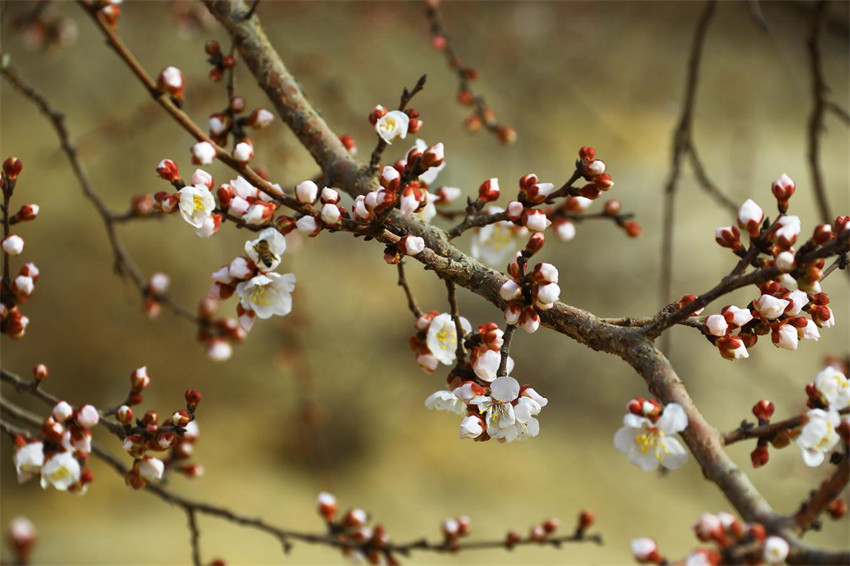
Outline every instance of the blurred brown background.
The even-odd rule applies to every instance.
[[[171,489],[286,526],[321,531],[314,505],[317,491],[333,490],[343,507],[365,507],[398,541],[437,535],[441,519],[467,513],[472,519],[473,537],[496,538],[556,515],[569,530],[580,508],[593,508],[606,544],[444,556],[416,555],[410,563],[629,563],[631,538],[652,535],[670,557],[684,556],[696,543],[689,528],[701,513],[732,510],[694,462],[665,477],[642,472],[612,447],[627,400],[647,390],[628,366],[546,330],[514,339],[515,375],[549,398],[538,439],[510,445],[460,442],[454,415],[425,411],[423,399],[443,384],[444,374],[421,374],[406,346],[413,327],[393,268],[383,263],[381,246],[327,233],[286,254],[281,269],[299,277],[292,316],[260,322],[227,364],[209,362],[190,325],[166,312],[154,323],[142,316],[136,290],[112,275],[110,250],[99,218],[82,194],[46,120],[4,82],[2,86],[2,156],[17,155],[25,162],[15,201],[41,204],[39,220],[19,229],[28,242],[23,259],[42,268],[36,292],[23,311],[33,320],[22,342],[2,341],[3,367],[24,375],[39,361],[52,371],[45,386],[73,403],[114,404],[124,398],[130,371],[147,364],[154,381],[144,406],[166,414],[179,407],[186,387],[202,390],[196,458],[207,470],[200,480],[172,479]],[[460,126],[466,111],[454,101],[456,83],[441,54],[431,48],[420,3],[264,2],[258,12],[285,62],[335,131],[352,134],[367,156],[376,138],[365,117],[375,104],[394,105],[402,87],[427,72],[429,85],[414,101],[426,124],[418,137],[445,143],[448,166],[438,181],[472,194],[483,179],[499,176],[508,195],[528,171],[556,184],[569,176],[578,147],[593,144],[618,183],[611,194],[644,225],[643,237],[631,241],[608,223],[584,223],[570,244],[550,243],[540,256],[560,267],[562,300],[604,316],[645,316],[657,311],[662,186],[667,178],[671,135],[679,112],[689,45],[703,3],[448,3],[443,14],[463,58],[481,72],[476,85],[504,123],[516,126],[520,141],[507,149],[489,134],[466,135]],[[805,47],[810,3],[761,3],[771,32],[757,28],[745,3],[721,3],[708,36],[695,117],[695,141],[713,180],[739,203],[751,197],[774,215],[769,183],[784,171],[798,182],[791,213],[801,215],[805,236],[818,222],[805,155],[805,129],[812,102]],[[89,175],[111,208],[124,211],[132,195],[168,189],[153,171],[160,158],[173,158],[189,175],[189,136],[158,109],[76,5],[60,3],[57,13],[75,20],[80,38],[70,47],[43,55],[28,49],[22,35],[9,33],[9,21],[32,5],[13,1],[4,5],[3,45],[17,70],[65,113]],[[111,470],[94,460],[95,483],[83,499],[30,484],[17,487],[8,439],[2,438],[2,525],[25,513],[41,531],[34,559],[45,564],[188,564],[189,546],[184,514],[148,494],[131,492]],[[761,397],[775,401],[779,417],[803,410],[804,389],[828,355],[848,353],[848,280],[838,273],[826,283],[839,325],[791,353],[761,342],[744,362],[728,363],[692,329],[674,329],[672,360],[708,419],[720,429],[733,429]],[[173,64],[187,75],[186,110],[200,123],[224,105],[224,86],[207,82],[202,42],[226,37],[214,24],[196,34],[180,33],[168,2],[124,3],[120,34],[152,75]],[[197,239],[178,217],[121,226],[120,235],[146,275],[161,270],[171,275],[173,296],[192,309],[209,285],[209,274],[241,252],[245,235],[228,227],[211,240]],[[699,189],[688,170],[681,184],[676,233],[674,297],[707,289],[732,266],[732,257],[713,243],[713,228],[733,221]],[[201,516],[203,558],[223,557],[229,564],[341,562],[335,551],[298,544],[286,559],[273,538]],[[750,476],[778,510],[790,513],[829,470],[807,468],[793,445]],[[255,164],[269,167],[272,179],[288,187],[316,173],[315,164],[280,122],[258,135]],[[848,103],[847,7],[842,3],[829,7],[832,21],[822,40],[825,71],[835,101]],[[829,116],[822,160],[834,211],[850,212],[847,130]],[[446,310],[443,285],[413,264],[410,281],[422,308]],[[474,326],[502,316],[465,290],[460,305]],[[832,547],[847,547],[847,523],[828,522],[810,541]],[[237,88],[251,107],[271,107],[242,68]],[[307,386],[281,351],[291,351],[295,336],[303,346],[301,361],[313,371]],[[305,389],[313,391],[315,426],[303,425]],[[748,472],[750,443],[729,450]],[[223,165],[208,168],[219,184],[233,177]],[[386,155],[396,159],[410,144],[397,142]],[[755,297],[748,289],[733,296],[739,306]],[[98,438],[120,453],[118,442],[101,433]],[[3,395],[25,402],[4,386]]]

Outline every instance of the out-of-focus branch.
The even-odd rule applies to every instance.
[[[670,173],[664,190],[660,279],[660,299],[662,306],[671,302],[673,267],[673,234],[676,194],[683,166],[683,161],[687,156],[695,173],[700,186],[722,206],[735,214],[737,207],[733,201],[723,194],[709,178],[697,153],[693,138],[693,118],[703,50],[708,29],[716,9],[716,0],[708,0],[696,25],[692,44],[687,66],[684,99],[678,123],[673,136],[673,144]],[[661,347],[663,351],[669,350],[669,340],[665,337]]]
[[[847,486],[850,481],[850,456],[845,445],[843,457],[837,468],[828,479],[823,482],[817,490],[813,491],[809,498],[803,504],[793,518],[797,526],[802,532],[812,528],[814,524],[830,503],[836,499]]]
[[[514,142],[516,138],[515,130],[498,122],[492,109],[487,105],[483,96],[476,93],[470,82],[477,77],[477,71],[464,65],[458,53],[443,21],[439,0],[425,0],[426,13],[430,26],[430,32],[433,46],[443,51],[450,68],[455,71],[458,79],[458,99],[460,103],[474,106],[473,116],[467,120],[467,127],[471,132],[483,126],[489,131],[495,134],[502,143],[509,144]]]
[[[53,107],[46,98],[21,79],[11,67],[3,66],[0,70],[0,74],[17,90],[38,107],[39,111],[48,118],[59,139],[61,147],[86,197],[91,201],[101,218],[112,249],[114,269],[121,276],[126,276],[138,290],[143,300],[150,296],[150,291],[146,280],[127,252],[116,231],[115,224],[126,221],[128,215],[112,213],[94,189],[79,158],[77,149],[72,143],[65,122],[64,115]],[[204,325],[203,321],[192,312],[176,302],[169,295],[157,294],[155,299],[178,316],[198,325]]]
[[[775,437],[778,433],[798,427],[803,423],[803,416],[797,416],[791,418],[761,426],[742,426],[730,432],[723,435],[723,441],[725,445],[730,445],[744,440],[765,438],[769,440]],[[850,406],[839,411],[840,414],[850,414]]]

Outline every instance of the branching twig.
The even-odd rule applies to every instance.
[[[422,312],[418,306],[413,296],[406,278],[404,266],[406,262],[402,261],[397,264],[398,274],[398,285],[404,289],[408,304],[408,309],[410,310],[414,317],[418,319],[422,314]]]

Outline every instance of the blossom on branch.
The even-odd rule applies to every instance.
[[[259,318],[266,319],[274,315],[285,316],[292,310],[292,298],[291,293],[294,289],[296,279],[294,274],[280,274],[271,272],[255,276],[247,281],[240,282],[236,287],[236,292],[240,299],[240,304],[247,310],[254,311]]]
[[[630,462],[638,466],[645,471],[655,470],[659,465],[672,470],[681,467],[688,459],[688,454],[679,441],[672,436],[686,429],[688,424],[688,420],[683,408],[678,403],[670,403],[662,409],[659,403],[638,398],[632,400],[627,406],[628,411],[623,420],[624,426],[615,434],[614,444],[617,449],[627,455]]]

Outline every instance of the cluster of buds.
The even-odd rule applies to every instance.
[[[369,121],[382,141],[387,144],[391,144],[395,139],[404,139],[408,133],[415,134],[421,129],[423,122],[419,118],[419,114],[416,110],[409,108],[402,111],[398,110],[389,111],[381,105],[377,105],[369,115]]]
[[[246,129],[250,127],[255,130],[263,129],[274,121],[274,113],[262,108],[256,109],[247,115],[239,116],[246,110],[246,103],[244,98],[240,96],[233,96],[223,111],[214,113],[209,116],[209,133],[212,141],[221,146],[226,146],[228,142],[228,136],[233,136],[233,142],[234,146],[231,155],[240,165],[245,165],[254,158],[253,142],[247,134]]]
[[[355,562],[367,562],[371,564],[384,564],[395,566],[400,564],[389,548],[390,540],[385,528],[380,524],[376,524],[373,528],[368,526],[370,520],[369,516],[363,509],[353,508],[339,515],[336,497],[329,493],[323,492],[318,495],[318,513],[326,523],[330,534],[341,542],[343,555]]]
[[[0,282],[0,332],[15,339],[23,338],[30,319],[21,313],[19,308],[32,294],[39,277],[39,271],[34,263],[27,263],[20,268],[16,275],[4,276]],[[5,231],[0,246],[2,250],[4,269],[5,274],[12,274],[10,266],[12,257],[21,255],[24,248],[24,239],[16,234],[10,233],[10,227],[36,219],[39,212],[39,204],[26,204],[11,215],[10,201],[15,189],[19,175],[22,170],[22,163],[17,157],[9,157],[3,162],[0,174],[0,187],[4,198],[3,217]]]
[[[286,216],[277,218],[277,227],[283,234],[287,234],[296,228],[302,234],[309,237],[315,237],[325,228],[332,230],[336,230],[343,220],[350,218],[347,210],[339,204],[341,199],[340,194],[333,188],[325,187],[320,190],[317,184],[311,180],[306,180],[295,186],[295,195],[298,202],[304,205],[306,212],[295,220]],[[317,211],[314,205],[321,205]]]
[[[842,417],[840,413],[850,407],[850,384],[845,374],[847,368],[840,368],[836,365],[828,365],[816,375],[814,381],[808,384],[805,389],[808,398],[807,403],[809,409],[803,416],[799,432],[793,430],[790,434],[800,449],[804,463],[812,467],[818,466],[827,460],[826,456],[842,441],[846,444],[850,444],[850,417]]]
[[[527,247],[525,251],[517,253],[514,259],[508,266],[508,274],[510,278],[502,284],[499,292],[501,297],[507,304],[504,312],[507,323],[511,325],[520,325],[527,333],[534,333],[540,327],[540,318],[538,311],[549,310],[560,298],[560,288],[558,284],[558,269],[553,265],[545,262],[537,264],[530,274],[526,273],[527,261],[531,254],[531,249]]]
[[[471,519],[467,516],[449,518],[444,520],[441,525],[441,529],[444,541],[444,546],[451,549],[458,549],[460,539],[469,535],[471,531]]]
[[[219,82],[223,77],[226,71],[233,68],[235,64],[235,60],[233,56],[229,54],[223,54],[219,43],[214,40],[210,40],[205,43],[204,50],[208,57],[207,61],[212,67],[209,73],[209,79],[213,82]]]
[[[83,494],[93,479],[91,471],[86,468],[91,450],[91,430],[100,420],[100,414],[94,406],[87,404],[75,407],[64,401],[59,401],[54,407],[50,416],[44,419],[39,439],[28,440],[21,436],[15,437],[15,452],[14,459],[18,482],[22,483],[39,475],[42,488],[53,487],[58,490]],[[40,364],[33,369],[35,383],[39,383],[46,377],[47,368]]]
[[[142,367],[131,373],[131,390],[125,403],[114,410],[113,415],[123,427],[123,447],[134,460],[133,466],[125,476],[125,483],[134,489],[140,489],[151,481],[160,480],[167,469],[177,471],[191,477],[202,475],[203,470],[199,465],[187,463],[199,434],[195,419],[195,411],[201,399],[201,393],[191,388],[185,392],[185,408],[177,410],[167,419],[161,421],[158,413],[153,410],[146,411],[139,420],[135,418],[133,407],[142,401],[141,392],[150,386],[151,380],[146,368]],[[167,453],[162,457],[151,456],[148,452]]]
[[[199,337],[207,346],[208,356],[219,361],[228,359],[233,352],[228,341],[241,342],[252,328],[257,318],[267,319],[273,316],[285,316],[292,310],[292,294],[296,280],[293,274],[281,274],[274,271],[279,265],[286,248],[286,239],[276,227],[269,227],[258,234],[256,239],[247,241],[244,247],[245,254],[238,257],[212,274],[212,283],[205,298],[201,303],[201,318],[210,322],[202,330]],[[240,299],[236,309],[238,322],[232,319],[221,319],[212,323],[211,318],[219,302],[227,299],[234,294]]]
[[[789,543],[783,538],[776,536],[768,536],[765,527],[759,523],[742,523],[729,513],[721,512],[717,514],[704,513],[693,526],[694,533],[699,541],[705,543],[714,543],[716,547],[697,547],[685,559],[676,562],[687,565],[717,565],[727,563],[731,556],[732,563],[743,563],[756,565],[765,564],[775,565],[783,564],[790,551]],[[634,558],[639,564],[666,564],[671,563],[659,553],[656,541],[651,538],[640,538],[632,541],[631,545]]]
[[[505,543],[506,549],[511,550],[519,544],[524,543],[531,542],[539,544],[544,544],[550,541],[560,525],[560,521],[556,518],[550,518],[545,521],[530,528],[528,537],[525,540],[517,531],[509,531],[506,536]],[[579,540],[583,539],[587,530],[595,523],[595,514],[590,510],[582,510],[579,514],[573,536],[574,539]]]

